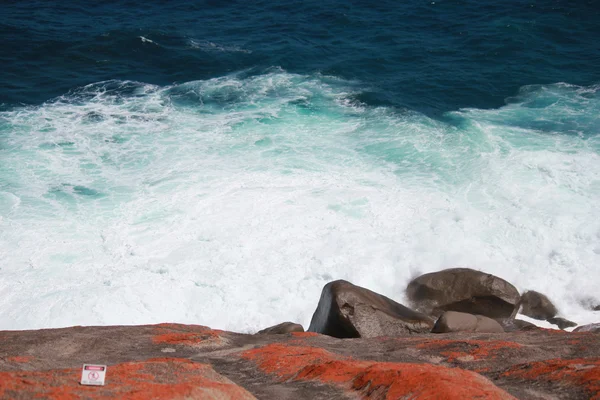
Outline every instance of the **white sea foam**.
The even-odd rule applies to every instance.
[[[157,43],[152,40],[147,38],[143,36],[139,36],[139,37],[143,43],[149,43],[157,45]]]
[[[596,295],[600,277],[600,161],[598,141],[597,91],[563,85],[525,89],[520,98],[497,110],[463,110],[449,115],[446,123],[416,113],[400,114],[389,109],[355,105],[351,98],[357,87],[334,78],[300,76],[277,70],[256,77],[231,76],[168,87],[113,81],[90,85],[42,106],[14,109],[0,115],[0,330],[99,324],[134,324],[173,321],[248,332],[289,319],[307,326],[324,284],[333,279],[346,279],[401,301],[407,281],[417,274],[455,266],[468,266],[494,273],[514,283],[520,290],[533,289],[550,295],[564,316],[580,323],[595,322],[597,316],[581,307],[580,299]],[[540,104],[534,113],[531,106],[553,90],[556,102],[570,102],[563,116],[559,107]]]

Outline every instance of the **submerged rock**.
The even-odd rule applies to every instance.
[[[350,338],[407,335],[405,334],[430,332],[433,326],[433,320],[425,315],[410,309],[382,295],[343,280],[338,280],[329,283],[324,287],[316,310],[312,318],[308,331],[319,333],[340,338]]]
[[[556,325],[561,329],[565,329],[571,327],[577,326],[577,323],[574,322],[561,317],[553,317],[555,318],[551,318],[547,319],[547,322]]]
[[[437,320],[432,330],[432,333],[468,332],[477,332],[500,333],[504,332],[504,330],[498,322],[488,317],[452,311],[447,311]]]
[[[406,290],[407,297],[415,309],[426,314],[439,317],[444,311],[455,311],[481,315],[497,319],[512,318],[516,315],[520,298],[518,290],[510,283],[493,275],[467,268],[453,268],[423,275],[410,282]]]
[[[546,320],[550,318],[555,317],[558,311],[554,305],[547,296],[536,291],[528,291],[521,296],[521,313],[532,318],[542,320]]]
[[[295,332],[304,332],[304,328],[299,324],[291,322],[285,322],[266,328],[257,332],[256,334],[285,334]]]

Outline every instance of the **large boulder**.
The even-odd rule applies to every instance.
[[[285,334],[295,332],[304,332],[302,325],[296,323],[290,322],[285,322],[266,328],[257,332],[256,334]]]
[[[580,326],[573,330],[573,332],[585,332],[600,333],[600,323],[595,323],[591,324],[585,325]]]
[[[367,289],[343,280],[339,280],[328,283],[324,287],[317,308],[313,315],[308,331],[319,333],[339,338],[350,338],[388,336],[397,336],[415,333],[423,333],[430,332],[433,326],[433,320],[425,315],[410,309],[384,296]]]
[[[534,291],[526,291],[521,297],[521,313],[534,319],[545,320],[555,317],[558,311],[548,297],[541,293]]]
[[[517,314],[520,297],[518,290],[510,283],[493,275],[467,268],[453,268],[423,275],[410,282],[406,291],[407,296],[413,307],[421,312],[438,317],[445,311],[455,311],[481,315],[496,319],[512,319]]]
[[[447,311],[437,320],[432,330],[432,333],[468,332],[504,333],[504,330],[498,322],[488,317],[452,311]]]

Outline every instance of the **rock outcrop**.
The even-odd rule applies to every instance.
[[[257,332],[257,334],[283,334],[295,332],[304,332],[304,328],[299,324],[291,322],[285,322],[266,328]]]
[[[0,331],[0,398],[17,400],[37,398],[54,399],[255,399],[295,400],[300,399],[461,399],[544,399],[548,398],[575,399],[600,398],[600,333],[573,333],[540,329],[517,333],[448,333],[443,335],[421,334],[407,336],[351,339],[339,339],[308,332],[298,332],[275,335],[250,335],[214,330],[201,326],[173,324],[143,326],[78,327],[32,331]],[[79,385],[83,363],[108,364],[105,386],[93,387]]]
[[[484,316],[450,311],[448,311],[443,313],[436,322],[431,333],[469,332],[477,332],[500,333],[505,331],[498,322],[490,318]]]
[[[319,333],[339,338],[367,338],[381,336],[396,336],[414,333],[422,333],[429,332],[433,326],[433,320],[426,316],[410,309],[384,296],[342,280],[337,280],[329,283],[324,287],[316,310],[313,315],[308,331]]]
[[[555,317],[558,311],[554,305],[547,296],[539,292],[530,290],[524,293],[521,297],[521,313],[534,319],[545,320]]]
[[[455,268],[422,275],[410,282],[406,290],[407,296],[413,308],[420,312],[438,317],[445,311],[455,311],[481,315],[496,319],[512,319],[517,314],[520,297],[518,290],[510,283],[493,275],[467,268]]]

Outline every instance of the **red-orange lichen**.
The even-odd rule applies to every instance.
[[[107,371],[106,386],[92,387],[79,385],[80,369],[70,369],[43,371],[0,372],[0,398],[10,398],[18,395],[22,398],[40,397],[61,400],[66,400],[86,398],[101,399],[125,398],[134,400],[172,398],[201,398],[238,399],[255,399],[250,393],[218,374],[208,365],[193,362],[189,360],[170,358],[160,358],[139,362],[126,363],[110,366]]]
[[[444,356],[451,362],[458,359],[459,360],[472,357],[473,360],[477,360],[495,358],[498,353],[506,349],[518,349],[523,346],[514,342],[489,340],[431,340],[416,345],[417,348],[424,349],[426,348],[441,349],[440,354]]]
[[[462,399],[469,398],[492,399],[508,399],[513,397],[493,384],[487,379],[476,373],[459,369],[426,364],[399,363],[364,361],[360,361],[338,356],[319,348],[292,346],[281,344],[272,344],[267,346],[243,352],[241,356],[257,363],[260,368],[266,372],[274,374],[282,381],[290,380],[299,381],[314,380],[349,388],[362,394],[367,397],[375,396],[387,399],[408,398],[414,399],[425,398],[438,398],[442,392],[445,399]]]
[[[174,324],[159,324],[155,330],[157,334],[152,339],[153,343],[158,344],[184,345],[191,346],[197,345],[203,342],[210,341],[220,342],[220,337],[219,332],[203,326],[195,325],[197,326],[191,325],[190,326]]]
[[[590,393],[592,399],[600,399],[600,359],[595,358],[593,359],[554,359],[536,362],[525,363],[517,365],[504,372],[501,376],[505,377],[526,379],[527,380],[537,380],[560,381],[562,386],[567,382],[577,386],[582,387]]]

